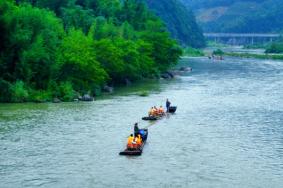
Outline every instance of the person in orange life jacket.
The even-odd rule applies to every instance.
[[[159,115],[163,115],[164,114],[164,110],[162,106],[160,106],[160,108],[158,110]]]
[[[134,140],[133,134],[131,134],[128,138],[127,142],[127,146],[128,148],[132,148],[132,144]]]
[[[154,116],[157,116],[158,114],[158,110],[156,106],[154,106]]]
[[[137,137],[134,137],[134,139],[132,143],[132,148],[138,148]]]
[[[141,135],[139,133],[137,137],[135,137],[136,144],[137,142],[138,147],[140,147],[142,143]]]

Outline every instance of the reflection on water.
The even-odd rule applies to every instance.
[[[160,81],[160,83],[151,83],[145,88],[151,92],[150,97],[140,97],[135,94],[141,90],[145,90],[144,86],[133,87],[126,91],[122,89],[118,90],[117,94],[94,102],[86,103],[38,104],[0,104],[0,187],[124,187],[130,185],[138,187],[282,187],[283,167],[283,69],[282,62],[266,60],[248,60],[232,58],[219,63],[214,63],[205,58],[183,59],[181,65],[188,65],[193,68],[193,72],[179,77],[172,81]],[[143,155],[139,157],[126,157],[117,155],[124,148],[127,136],[132,131],[134,122],[139,122],[141,127],[150,126],[148,141],[144,149]],[[178,106],[177,113],[152,124],[140,120],[147,112],[150,106],[164,104],[167,97]]]

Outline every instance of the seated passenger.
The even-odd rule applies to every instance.
[[[139,133],[138,136],[136,138],[136,142],[139,148],[141,146],[142,142],[141,135]]]
[[[154,116],[158,116],[158,110],[155,105],[153,111],[154,109],[154,114],[153,112]]]
[[[128,137],[127,144],[127,148],[132,148],[132,144],[134,140],[133,134],[132,134]]]
[[[132,149],[134,149],[138,148],[137,137],[135,137],[132,143],[131,148]]]
[[[149,116],[154,116],[155,112],[153,107],[151,107]]]
[[[151,107],[148,114],[150,116],[154,115],[153,114],[153,107]]]
[[[159,111],[159,115],[164,115],[164,110],[162,106],[160,106]]]

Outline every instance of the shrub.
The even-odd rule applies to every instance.
[[[147,91],[143,91],[139,93],[139,96],[144,97],[149,96],[149,93]]]
[[[266,50],[265,52],[268,53],[283,53],[283,42],[275,42],[277,43],[272,43]]]
[[[188,47],[184,49],[184,55],[190,56],[193,57],[204,56],[204,54],[201,50],[190,47]]]
[[[217,55],[221,56],[225,54],[224,53],[221,49],[218,49],[213,51],[213,55]]]
[[[42,90],[34,90],[30,91],[30,101],[40,103],[44,102],[48,102],[51,101],[52,97],[51,92]]]
[[[66,102],[71,101],[75,98],[75,92],[71,83],[69,82],[64,82],[62,83],[61,83],[59,87],[60,95],[61,96],[59,96],[61,100]]]
[[[13,84],[12,84],[10,88],[11,90],[11,101],[14,102],[24,102],[28,100],[29,95],[28,91],[25,86],[24,82],[20,80],[17,81]]]
[[[11,98],[11,89],[10,91],[11,84],[8,82],[4,80],[0,79],[0,102],[10,102]]]

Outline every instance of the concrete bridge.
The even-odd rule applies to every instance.
[[[207,40],[213,41],[218,43],[222,43],[226,44],[235,45],[260,44],[266,43],[267,42],[271,42],[280,38],[282,35],[274,33],[204,33],[204,37],[205,36]]]

